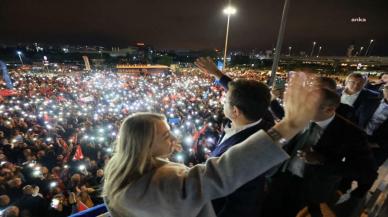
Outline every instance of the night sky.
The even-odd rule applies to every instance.
[[[137,42],[143,42],[152,45],[156,48],[177,49],[205,49],[222,48],[226,26],[226,17],[222,12],[223,7],[227,4],[228,0],[65,0],[0,0],[0,44],[20,42],[42,42],[60,44],[118,45],[123,46],[132,45]],[[373,55],[388,55],[388,0],[291,0],[291,5],[283,48],[284,52],[292,45],[295,52],[303,51],[310,52],[313,40],[323,46],[322,55],[344,55],[348,46],[353,42],[358,50],[360,46],[367,46],[371,38],[375,40],[372,50]],[[266,50],[275,47],[283,4],[284,0],[236,0],[231,2],[238,10],[237,14],[231,18],[230,47],[233,49],[253,49]],[[367,23],[352,23],[350,19],[359,17],[366,18]]]

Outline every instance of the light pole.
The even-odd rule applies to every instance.
[[[360,47],[359,56],[361,56],[361,52],[363,51],[364,47],[362,46]]]
[[[311,58],[313,55],[314,49],[316,45],[316,43],[314,40],[312,48],[310,55]]]
[[[367,56],[371,46],[374,41],[375,40],[371,39],[368,47],[365,53],[365,56]]]
[[[288,56],[291,56],[291,52],[292,48],[290,45],[289,50]]]
[[[237,9],[229,5],[223,11],[223,13],[227,15],[227,25],[225,41],[224,53],[223,64],[223,69],[227,68],[226,67],[226,59],[228,43],[229,31],[230,20],[230,16],[236,13]]]
[[[322,46],[319,46],[318,55],[317,53],[317,58],[318,58],[322,49]]]
[[[17,53],[19,57],[21,64],[24,65],[23,61],[22,60],[22,56],[21,58],[22,52],[21,51],[17,51]]]
[[[290,0],[285,0],[283,8],[281,21],[278,35],[275,53],[273,60],[273,62],[271,72],[271,76],[269,80],[268,81],[268,85],[271,86],[272,86],[275,81],[276,77],[276,71],[277,71],[280,58],[280,54],[283,42],[285,31],[286,24],[287,20],[287,17],[290,5]]]

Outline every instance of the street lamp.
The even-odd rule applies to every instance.
[[[291,56],[291,52],[292,48],[290,45],[289,50],[288,56]]]
[[[316,43],[314,40],[312,48],[310,55],[311,58],[313,55],[314,49],[316,45]]]
[[[22,59],[21,54],[22,56],[22,52],[21,51],[17,51],[17,53],[19,57],[21,64],[24,65]]]
[[[319,46],[318,55],[317,53],[317,58],[318,58],[322,49],[322,46]]]
[[[368,53],[372,44],[374,41],[375,40],[371,39],[368,47],[365,53],[365,55],[366,57]]]
[[[361,56],[361,54],[364,48],[365,47],[361,46],[359,51],[358,56]]]
[[[227,15],[227,25],[225,41],[224,54],[223,65],[223,69],[227,68],[226,67],[226,62],[227,48],[228,44],[229,30],[230,20],[230,16],[236,13],[237,12],[236,8],[233,7],[229,5],[223,11],[223,13]]]

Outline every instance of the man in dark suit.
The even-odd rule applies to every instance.
[[[340,103],[336,110],[336,114],[340,115],[350,121],[356,124],[357,123],[357,119],[355,115],[355,109],[347,104],[345,104],[340,102]],[[329,77],[318,77],[317,80],[317,82],[320,87],[328,89],[334,92],[337,92],[337,85],[335,80]]]
[[[341,96],[341,103],[347,104],[354,108],[355,114],[357,121],[357,125],[361,127],[365,125],[367,121],[373,113],[373,108],[370,106],[379,102],[379,93],[368,89],[364,88],[368,79],[363,75],[359,73],[351,73],[346,79],[346,84]]]
[[[325,88],[321,88],[322,96],[320,111],[316,116],[310,127],[291,141],[285,146],[285,150],[290,154],[291,158],[282,165],[278,171],[272,178],[269,188],[269,192],[264,205],[264,216],[291,217],[295,217],[302,208],[307,206],[312,217],[322,216],[319,204],[328,201],[335,191],[338,184],[343,176],[372,177],[376,176],[374,160],[372,155],[367,145],[367,141],[365,133],[350,122],[335,113],[340,101],[339,97],[336,93]],[[364,195],[369,188],[365,188],[361,185],[354,194]]]
[[[358,121],[356,117],[354,108],[348,105],[349,104],[340,103],[336,110],[336,114],[340,115],[350,121],[356,124],[357,124]],[[324,77],[320,76],[322,77],[317,77],[317,85],[323,88],[324,88],[334,91],[332,92],[337,92],[337,85],[335,80],[329,77]],[[284,110],[282,106],[277,99],[273,99],[270,106],[271,110],[274,114],[275,118],[282,119],[284,115]],[[226,76],[224,76],[220,79],[221,83],[223,80],[227,80],[227,78],[223,78]]]
[[[225,96],[224,103],[224,114],[229,120],[224,129],[215,149],[211,152],[213,156],[220,156],[231,147],[243,141],[250,136],[261,129],[268,130],[274,123],[266,120],[265,115],[268,114],[268,107],[270,103],[270,89],[263,83],[251,80],[239,80],[233,81],[229,78],[225,76],[218,70],[211,59],[200,58],[196,61],[196,65],[205,72],[215,76],[220,74],[219,78],[224,77],[220,82],[228,91]],[[262,203],[264,195],[265,177],[260,175],[231,194],[225,197],[213,201],[213,207],[218,217],[233,217],[237,216],[252,217],[256,217],[260,216]]]
[[[379,92],[383,92],[384,87],[388,82],[388,72],[383,72],[385,73],[380,74],[379,79],[377,82],[372,83],[368,83],[366,87],[367,88],[374,91]]]

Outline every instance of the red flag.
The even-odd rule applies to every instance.
[[[76,151],[74,155],[73,160],[82,160],[84,157],[81,146],[79,144],[76,149]]]
[[[196,151],[197,147],[200,136],[205,134],[206,130],[208,126],[206,123],[206,121],[204,125],[199,131],[196,131],[193,136],[194,145],[193,148],[196,153]]]
[[[79,200],[77,200],[77,208],[79,212],[82,211],[87,210],[85,209],[89,209],[88,208],[84,203]]]
[[[14,90],[4,89],[2,90],[0,90],[0,96],[4,96],[3,97],[15,95],[17,94]]]
[[[62,146],[64,150],[67,150],[68,149],[68,145],[67,144],[62,138],[58,138],[57,141],[58,144]]]

